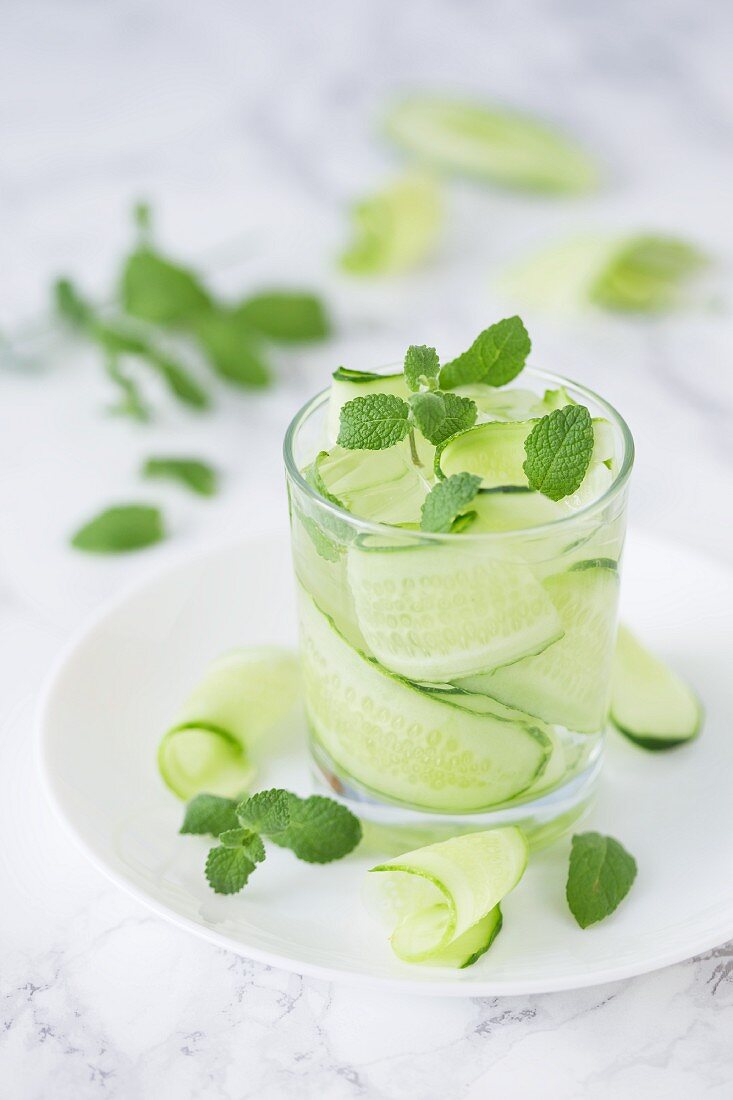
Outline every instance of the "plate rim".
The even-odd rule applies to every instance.
[[[105,601],[73,632],[53,661],[40,692],[34,722],[34,757],[44,795],[64,833],[102,876],[160,918],[220,948],[249,959],[299,975],[355,987],[384,990],[408,995],[469,998],[547,994],[610,984],[643,975],[695,958],[733,938],[733,906],[728,924],[699,937],[692,946],[672,948],[646,961],[616,965],[591,974],[537,979],[497,979],[473,981],[467,978],[413,979],[408,976],[387,977],[341,969],[244,944],[175,911],[132,882],[100,857],[64,810],[62,797],[49,761],[50,714],[57,689],[74,654],[102,622],[117,609],[173,573],[200,563],[211,556],[283,534],[286,528],[281,524],[269,524],[266,529],[205,543],[174,556],[138,577]],[[674,548],[703,559],[717,569],[733,574],[733,570],[724,560],[677,540],[662,538],[635,527],[631,539]]]

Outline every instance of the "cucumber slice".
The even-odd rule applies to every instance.
[[[476,403],[479,413],[493,420],[508,421],[525,421],[549,411],[543,408],[541,400],[535,392],[523,388],[500,389],[479,383],[456,387],[455,392],[462,396],[468,397]]]
[[[432,176],[414,174],[397,179],[384,189],[361,200],[352,207],[353,239],[340,258],[340,265],[348,273],[359,276],[394,275],[402,273],[422,263],[434,249],[440,233],[442,220],[442,205],[440,189]]]
[[[406,400],[410,394],[402,372],[381,375],[373,372],[363,372],[338,368],[332,377],[327,415],[327,434],[329,446],[335,445],[339,434],[341,409],[346,402],[354,398],[376,393],[383,393],[398,396]]]
[[[200,791],[236,795],[248,785],[253,773],[248,754],[291,710],[299,693],[299,673],[297,657],[277,646],[235,650],[216,659],[187,699],[173,727],[163,736],[158,755],[158,764],[164,781],[181,798],[189,798]]]
[[[617,570],[593,563],[589,568],[574,568],[567,572],[548,577],[542,584],[554,604],[564,630],[564,636],[543,652],[486,675],[471,677],[458,681],[458,686],[470,691],[483,692],[509,706],[515,707],[548,723],[563,726],[575,732],[592,733],[602,729],[607,716],[618,588]]]
[[[350,647],[304,592],[300,601],[302,651],[306,707],[314,736],[334,763],[362,786],[391,800],[438,812],[466,813],[506,802],[535,781],[544,768],[549,745],[546,735],[530,724],[503,720],[492,715],[472,714],[435,699]]]
[[[429,95],[415,95],[398,102],[389,113],[386,122],[388,136],[408,153],[444,172],[471,177],[510,187],[545,192],[569,193],[586,191],[597,186],[596,166],[583,150],[559,132],[529,116],[482,104],[443,99]]]
[[[547,390],[541,398],[533,391],[521,388],[499,389],[480,383],[456,387],[456,393],[469,397],[477,404],[479,413],[493,420],[512,421],[525,421],[542,416],[558,408],[577,403],[562,386],[555,390]]]
[[[512,487],[513,491],[506,491],[501,489],[481,490],[470,506],[477,515],[470,527],[472,533],[509,531],[550,523],[566,514],[560,502],[554,502],[542,494],[522,487]]]
[[[432,469],[434,448],[424,440],[418,443],[418,454],[423,464],[420,468],[412,460],[409,443],[405,441],[385,450],[370,452],[333,447],[330,452],[321,452],[314,461],[314,474],[321,493],[347,510],[364,519],[395,525],[419,521],[423,502],[433,482]]]
[[[497,421],[478,425],[454,435],[437,448],[435,458],[435,474],[441,479],[465,471],[482,477],[482,488],[503,486],[527,486],[527,479],[523,469],[525,458],[524,443],[533,426],[533,421],[512,422],[506,423]]]
[[[637,745],[653,751],[669,749],[692,740],[700,733],[703,716],[701,703],[694,691],[676,674],[645,648],[625,626],[621,625],[618,632],[614,664],[611,703],[611,719],[615,727]]]
[[[158,767],[163,780],[174,794],[186,801],[203,791],[227,797],[236,797],[246,792],[254,779],[255,769],[249,761],[241,744],[223,730],[201,726],[182,726],[168,731],[161,740],[158,751]]]
[[[417,681],[441,683],[489,670],[541,651],[561,636],[562,628],[551,599],[526,565],[515,562],[488,559],[483,546],[439,544],[390,552],[366,552],[355,545],[348,552],[347,570],[359,627],[371,651],[386,668]]]
[[[465,966],[488,946],[487,939],[495,937],[501,918],[495,911],[501,901],[519,882],[527,866],[528,848],[522,833],[515,827],[503,828],[466,834],[417,849],[371,869],[364,898],[370,911],[391,929],[391,945],[397,957],[410,962],[438,962],[447,965]]]

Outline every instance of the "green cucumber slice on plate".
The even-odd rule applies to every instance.
[[[336,446],[329,451],[319,452],[313,464],[313,477],[320,493],[358,517],[372,521],[395,525],[419,521],[423,502],[433,483],[432,468],[434,448],[421,439],[417,445],[423,466],[417,467],[412,459],[409,443],[405,441],[385,450],[370,452],[351,450]]]
[[[301,640],[306,708],[313,735],[334,763],[362,786],[390,800],[436,811],[463,813],[493,806],[512,798],[534,782],[543,771],[550,743],[541,730],[527,723],[507,721],[491,715],[471,714],[439,700],[390,672],[350,646],[304,592],[300,593]]]
[[[691,741],[699,735],[703,718],[703,710],[699,698],[686,682],[643,646],[627,627],[619,625],[614,663],[610,716],[614,726],[630,740],[643,748],[653,751],[669,749]]]
[[[487,558],[484,546],[452,542],[396,551],[366,552],[355,545],[348,550],[347,571],[360,630],[373,654],[387,669],[416,681],[442,683],[492,669],[545,649],[560,637],[563,629],[551,598],[527,566],[518,562]]]
[[[405,399],[409,396],[409,391],[402,372],[383,374],[373,372],[352,370],[340,367],[332,374],[327,415],[327,433],[329,445],[335,445],[339,433],[341,409],[346,402],[354,398],[376,393],[383,393],[398,396]]]
[[[299,665],[295,655],[276,646],[235,650],[214,660],[187,699],[171,729],[164,736],[159,747],[158,762],[163,781],[180,797],[188,799],[200,791],[233,796],[243,792],[254,774],[249,754],[292,709],[300,691]]]
[[[495,937],[501,925],[501,914],[496,911],[501,901],[519,882],[526,868],[528,856],[527,844],[520,830],[510,826],[482,832],[469,833],[417,849],[370,869],[365,890],[365,902],[371,913],[391,930],[390,945],[401,960],[415,963],[426,962],[464,967],[485,951]]]
[[[558,131],[532,117],[498,107],[426,95],[416,95],[397,102],[386,118],[386,135],[410,155],[441,171],[491,182],[504,186],[549,193],[571,193],[587,191],[597,185],[597,171],[593,162],[581,148]]]
[[[588,568],[575,568],[549,577],[542,583],[545,591],[554,604],[564,631],[563,637],[539,654],[514,663],[487,675],[469,677],[456,682],[464,690],[483,693],[548,723],[563,726],[578,733],[592,733],[602,729],[607,715],[615,629],[615,618],[619,584],[616,570],[595,562]]]

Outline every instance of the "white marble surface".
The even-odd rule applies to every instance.
[[[88,614],[124,585],[203,540],[254,527],[283,506],[278,439],[292,411],[340,360],[358,366],[394,358],[412,340],[455,351],[504,308],[491,273],[519,251],[585,226],[669,227],[690,233],[721,256],[719,306],[652,325],[585,318],[561,323],[529,316],[539,360],[601,388],[628,414],[640,448],[633,500],[636,521],[733,560],[727,513],[733,482],[729,443],[732,407],[729,205],[733,128],[729,58],[733,20],[725,4],[675,0],[591,5],[574,2],[288,2],[187,5],[171,2],[20,0],[3,4],[0,129],[0,328],[13,329],[39,313],[50,275],[69,270],[102,296],[128,234],[126,211],[131,198],[144,194],[159,204],[162,237],[186,256],[222,245],[237,263],[216,265],[222,289],[296,275],[324,287],[335,304],[340,335],[325,348],[283,358],[283,386],[257,400],[219,390],[216,413],[196,419],[169,406],[151,428],[109,420],[99,413],[110,395],[94,358],[64,346],[23,370],[0,373],[0,666],[2,671],[0,801],[0,1067],[3,1095],[26,1098],[348,1098],[477,1100],[489,1094],[510,1098],[729,1097],[733,1088],[733,944],[656,974],[602,988],[540,997],[444,1002],[374,994],[302,979],[220,952],[149,915],[87,867],[53,820],[38,791],[32,751],[34,708],[51,661]],[[598,196],[574,203],[528,200],[456,186],[449,195],[450,225],[435,265],[410,279],[379,286],[340,281],[330,261],[343,233],[343,202],[383,179],[395,162],[373,136],[380,105],[391,90],[417,83],[471,89],[550,113],[576,130],[608,163],[608,188]],[[133,496],[164,502],[172,535],[169,544],[126,560],[90,561],[65,548],[66,533],[98,506]],[[203,503],[137,482],[136,466],[150,451],[183,448],[212,456],[227,473],[221,498]]]

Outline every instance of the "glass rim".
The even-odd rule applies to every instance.
[[[613,405],[590,388],[564,376],[543,368],[527,367],[522,373],[557,386],[568,387],[600,406],[607,418],[619,429],[623,442],[623,453],[620,469],[611,483],[599,497],[575,511],[544,523],[504,531],[471,533],[470,529],[463,532],[445,533],[405,529],[394,525],[361,518],[322,496],[306,479],[298,468],[294,456],[294,444],[299,431],[310,415],[329,399],[330,386],[320,391],[301,407],[291,421],[284,436],[283,455],[287,474],[300,490],[327,512],[366,534],[398,536],[444,542],[456,539],[487,543],[552,532],[604,508],[619,494],[628,481],[634,464],[635,448],[633,437],[627,422]],[[395,373],[395,366],[401,371],[401,364],[390,364],[378,369],[374,373]]]

